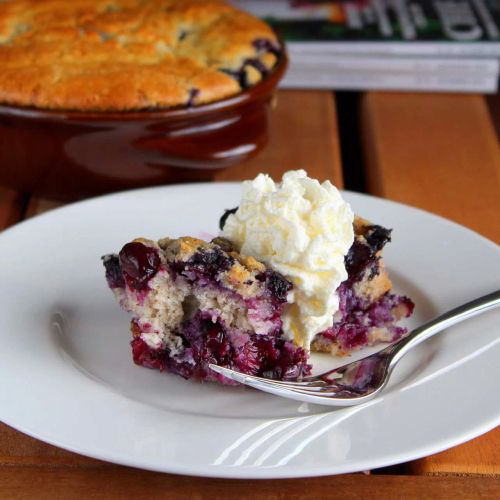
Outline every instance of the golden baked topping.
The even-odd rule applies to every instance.
[[[8,0],[0,3],[0,103],[43,108],[87,110],[128,110],[197,105],[228,97],[257,82],[276,64],[281,49],[270,27],[260,20],[217,0]]]

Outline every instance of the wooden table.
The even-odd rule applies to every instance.
[[[359,97],[354,108],[342,111],[349,129],[338,123],[336,100],[330,92],[312,91],[282,91],[272,117],[271,140],[265,151],[258,157],[242,165],[217,173],[214,180],[240,180],[250,178],[264,170],[279,179],[285,170],[304,167],[314,177],[332,180],[338,187],[344,187],[344,179],[349,179],[348,187],[417,206],[452,219],[473,229],[496,242],[500,242],[500,169],[499,146],[491,112],[499,113],[498,99],[492,99],[489,109],[483,96],[367,93]],[[53,447],[0,424],[0,499],[55,498],[280,498],[500,498],[500,430],[496,429],[463,445],[417,461],[365,474],[354,474],[307,479],[246,481],[196,478],[148,472],[101,462]],[[50,201],[26,197],[0,187],[0,228],[5,228],[18,221],[50,209],[59,204]],[[341,157],[358,160],[342,163]]]

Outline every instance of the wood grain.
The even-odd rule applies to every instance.
[[[214,181],[243,180],[252,178],[261,172],[269,173],[275,180],[279,179],[286,170],[303,168],[312,176],[322,180],[330,179],[337,187],[343,187],[339,139],[334,95],[330,92],[320,91],[295,91],[283,90],[278,93],[276,106],[271,115],[270,126],[270,139],[266,148],[256,157],[237,166],[231,167],[215,174]]]
[[[500,427],[492,431],[462,445],[445,451],[438,454],[423,458],[417,461],[407,464],[406,471],[412,474],[441,474],[476,475],[495,476],[500,478]]]
[[[449,218],[473,229],[495,241],[500,242],[500,225],[497,218],[500,213],[500,161],[498,143],[493,125],[483,97],[474,95],[458,95],[367,93],[363,98],[361,109],[362,131],[369,189],[374,194],[420,207]]]
[[[29,218],[43,213],[52,209],[57,208],[63,205],[63,203],[58,201],[50,200],[43,198],[31,197],[28,203],[25,215],[25,218]]]
[[[55,498],[74,499],[86,498],[97,499],[112,499],[131,498],[135,500],[160,498],[165,499],[234,499],[249,500],[258,499],[281,500],[295,498],[316,500],[325,498],[349,500],[367,498],[420,500],[424,498],[457,500],[477,498],[486,499],[497,499],[500,486],[500,478],[488,478],[377,476],[349,475],[298,479],[249,481],[199,478],[156,473],[120,467],[103,468],[52,468],[12,467],[0,469],[0,497],[12,500],[46,499],[51,500]]]
[[[495,94],[486,96],[486,100],[492,121],[496,130],[497,136],[498,141],[499,139],[499,148],[500,146],[500,93]]]
[[[106,463],[100,461],[70,452],[45,443],[22,433],[0,422],[0,471],[2,466],[36,466],[47,465],[56,466],[60,465],[73,466],[85,466],[102,464]]]
[[[22,196],[16,192],[8,188],[2,187],[0,185],[0,231],[17,222],[20,218],[22,213],[24,201]]]
[[[488,109],[482,96],[367,93],[363,98],[361,108],[362,134],[370,193],[424,208],[461,223],[500,243],[500,163],[498,143]],[[419,474],[500,474],[500,432],[498,429],[466,444],[409,464],[408,471]]]

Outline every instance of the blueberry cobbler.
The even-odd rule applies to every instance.
[[[188,237],[174,239],[164,239],[157,242],[139,240],[126,244],[118,254],[104,257],[108,283],[122,306],[134,315],[131,323],[133,359],[136,363],[151,368],[177,373],[184,377],[202,380],[223,379],[207,368],[208,363],[218,363],[246,373],[257,373],[276,378],[296,378],[310,372],[306,351],[283,338],[280,318],[293,285],[282,276],[251,257],[245,257],[234,251],[226,240],[218,239],[208,242]]]
[[[103,111],[116,110],[120,111],[192,106],[217,101],[233,95],[265,78],[281,58],[282,48],[271,28],[263,21],[220,0],[36,0],[5,0],[0,2],[0,103],[41,108]]]
[[[391,284],[381,257],[382,248],[390,239],[390,231],[354,215],[335,187],[327,181],[322,184],[308,177],[304,171],[292,171],[285,174],[279,185],[263,173],[252,181],[243,183],[243,195],[239,207],[228,211],[220,218],[221,234],[209,242],[190,237],[157,240],[138,239],[126,244],[119,253],[103,257],[107,282],[122,307],[131,314],[132,352],[135,363],[146,367],[174,373],[200,381],[217,381],[228,384],[234,383],[209,369],[208,364],[213,363],[245,373],[277,379],[294,380],[311,373],[310,351],[325,351],[339,355],[370,344],[399,340],[407,331],[396,322],[412,314],[413,304],[410,299],[391,293]]]

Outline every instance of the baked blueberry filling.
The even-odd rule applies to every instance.
[[[182,353],[172,356],[168,349],[152,349],[138,336],[131,341],[134,362],[139,365],[164,371],[175,373],[187,379],[193,379],[201,381],[216,381],[228,384],[232,382],[209,369],[208,364],[212,363],[234,369],[241,372],[276,379],[293,380],[309,374],[311,369],[306,352],[302,349],[276,335],[251,335],[229,329],[219,322],[214,323],[208,313],[198,312],[194,317],[181,325],[179,333],[185,341],[185,347]]]
[[[144,289],[147,285],[149,280],[155,275],[159,268],[160,264],[160,259],[157,250],[138,242],[132,242],[125,245],[119,253],[119,260],[124,279],[131,288],[138,290]]]
[[[264,64],[261,58],[267,54],[273,54],[277,60],[280,58],[281,54],[280,46],[271,40],[262,38],[263,39],[255,39],[252,44],[256,51],[256,57],[246,58],[238,69],[220,68],[219,70],[236,80],[242,89],[245,89],[252,85],[250,81],[249,81],[248,68],[252,67],[260,73],[261,78],[264,78],[269,72],[271,68]]]
[[[195,100],[200,93],[200,90],[195,88],[191,88],[188,95],[188,99],[186,103],[187,106],[190,107],[194,106],[195,102]]]
[[[258,58],[252,58],[246,60],[243,66],[244,67],[248,66],[252,66],[260,72],[262,76],[263,77],[268,74],[269,70]]]
[[[118,256],[114,254],[106,256],[102,258],[105,269],[105,276],[108,284],[110,288],[123,288],[125,284]]]
[[[381,251],[385,244],[391,241],[391,234],[392,230],[383,227],[378,225],[370,225],[366,231],[363,235],[368,245],[374,253]]]
[[[411,315],[413,311],[414,305],[408,298],[389,293],[372,302],[363,299],[356,295],[352,287],[345,283],[339,289],[341,319],[334,321],[332,326],[316,336],[315,341],[318,345],[335,345],[340,351],[347,352],[353,349],[358,348],[373,342],[371,338],[378,329],[383,329],[383,337],[377,340],[392,342],[398,340],[408,331],[404,328],[393,324],[398,320]]]
[[[200,278],[207,278],[213,280],[218,273],[228,270],[234,262],[234,258],[230,257],[223,251],[220,248],[216,247],[209,250],[201,250],[195,253],[191,258],[184,262],[176,262],[173,267],[180,274],[181,274],[188,279],[193,276]]]
[[[286,303],[287,299],[287,294],[293,287],[292,283],[287,280],[280,274],[269,269],[256,277],[260,281],[265,282],[266,289],[271,299],[277,304]]]
[[[259,54],[266,53],[266,52],[274,54],[278,59],[281,53],[280,46],[269,39],[263,38],[259,39],[255,39],[252,44]]]
[[[218,71],[220,71],[226,74],[236,80],[242,89],[246,89],[249,85],[246,72],[243,65],[242,69],[236,70],[231,70],[226,68],[222,68]]]

